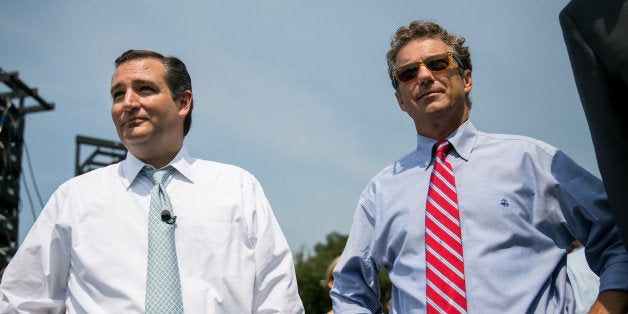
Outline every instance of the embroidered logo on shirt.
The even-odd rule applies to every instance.
[[[502,199],[500,203],[500,205],[504,207],[508,207],[510,206],[509,202],[505,199]]]

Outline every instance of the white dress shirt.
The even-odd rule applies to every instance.
[[[599,291],[600,281],[598,276],[589,268],[585,255],[585,247],[579,247],[567,255],[567,272],[574,293],[575,309],[575,314],[586,314],[597,298]]]
[[[144,311],[147,255],[147,218],[152,184],[148,178],[138,175],[144,164],[130,153],[124,161],[71,179],[60,186],[46,205],[5,272],[0,287],[3,301],[9,312],[129,313]],[[177,171],[165,184],[176,216],[175,240],[182,286],[183,304],[186,313],[303,313],[303,307],[299,297],[291,252],[260,185],[251,174],[238,167],[192,158],[184,147],[170,163]]]

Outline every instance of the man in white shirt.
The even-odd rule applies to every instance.
[[[303,307],[299,297],[291,252],[259,183],[251,174],[238,167],[192,158],[183,145],[183,139],[190,129],[193,104],[191,81],[185,65],[179,59],[148,51],[129,50],[118,58],[111,85],[112,117],[120,139],[129,152],[125,161],[72,178],[60,186],[48,202],[4,274],[0,288],[5,312],[133,313],[145,311],[147,268],[149,204],[154,183],[140,172],[147,164],[157,169],[170,166],[175,169],[174,174],[162,184],[172,204],[174,235],[183,309],[189,313],[303,313]]]

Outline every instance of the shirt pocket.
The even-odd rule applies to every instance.
[[[240,225],[237,223],[206,223],[202,225],[190,225],[180,226],[176,232],[180,235],[180,241],[177,241],[177,252],[180,265],[186,265],[180,271],[191,277],[200,277],[204,279],[217,279],[234,277],[238,276],[242,268],[243,256],[245,248],[240,230]]]

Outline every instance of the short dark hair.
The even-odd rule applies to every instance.
[[[155,58],[161,61],[165,68],[165,75],[164,79],[169,87],[173,101],[177,101],[182,94],[187,90],[192,91],[191,78],[184,63],[179,59],[172,56],[165,56],[157,52],[145,50],[128,50],[119,56],[115,61],[116,68],[123,63],[134,60],[149,58]],[[188,113],[184,120],[184,135],[187,135],[191,127],[192,119],[193,99],[192,99],[189,112]]]
[[[465,38],[451,34],[446,30],[436,23],[427,21],[416,20],[411,22],[408,26],[403,26],[398,28],[390,43],[391,48],[386,55],[388,66],[388,72],[393,86],[397,91],[398,83],[393,73],[398,51],[411,41],[417,39],[431,38],[440,40],[450,47],[455,55],[462,61],[461,75],[464,70],[472,71],[471,57],[468,46],[463,46]],[[472,103],[468,92],[466,96],[467,105],[470,109]]]

